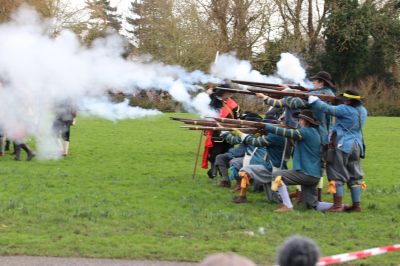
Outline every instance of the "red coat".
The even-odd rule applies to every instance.
[[[223,118],[235,118],[233,111],[238,105],[233,99],[229,98],[226,102],[223,102],[223,106],[220,110],[218,117]],[[205,147],[202,160],[202,168],[207,169],[208,167],[208,155],[210,150],[213,146],[212,138],[213,132],[212,130],[208,130],[206,139],[205,143]]]

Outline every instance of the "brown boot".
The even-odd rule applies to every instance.
[[[220,184],[219,182],[219,187],[230,188],[231,186],[231,185],[230,181],[226,180],[222,179],[224,180],[221,180]]]
[[[233,202],[239,204],[248,202],[247,201],[247,197],[245,196],[237,196],[239,197],[235,197],[233,200]]]
[[[247,187],[242,188],[241,186],[240,191],[240,195],[236,197],[234,197],[233,201],[234,203],[238,203],[238,204],[247,202],[247,196],[246,198],[247,192]]]
[[[342,203],[342,197],[340,196],[334,196],[333,200],[334,202],[332,207],[328,209],[328,212],[342,212],[344,211],[344,207]]]
[[[317,188],[317,197],[319,202],[323,201],[322,200],[322,188]]]
[[[344,211],[347,212],[361,212],[360,202],[354,202],[353,205],[349,206],[350,205],[344,206]]]

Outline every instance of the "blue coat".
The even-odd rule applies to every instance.
[[[329,136],[328,138],[329,131],[331,124],[331,115],[328,115],[325,113],[320,112],[312,109],[313,115],[316,119],[320,122],[319,129],[323,144],[328,144],[329,142]],[[287,101],[287,105],[289,108],[296,109],[310,108],[311,106],[309,105],[307,100],[296,97],[288,97]],[[330,87],[323,87],[319,89],[311,91],[310,93],[314,94],[327,95],[334,96],[333,89]]]
[[[243,142],[247,144],[250,147],[257,147],[257,150],[250,162],[251,165],[258,164],[263,164],[267,169],[272,170],[272,166],[280,168],[283,154],[284,146],[284,138],[280,136],[273,134],[268,134],[266,137],[265,135],[258,137],[251,135],[247,136]],[[283,165],[283,169],[286,169],[286,161]]]
[[[293,114],[300,111],[300,110],[294,107],[290,107],[288,102],[288,98],[289,99],[294,97],[285,97],[281,99],[276,99],[268,97],[264,102],[267,105],[277,108],[285,108],[285,114],[284,112],[285,118],[285,124],[293,128],[297,128],[298,126],[298,119],[293,117]]]
[[[342,104],[337,106],[333,106],[326,103],[320,100],[316,100],[312,105],[312,110],[319,112],[324,112],[336,117],[336,120],[331,132],[336,132],[336,147],[340,150],[346,153],[350,153],[353,145],[356,140],[359,146],[361,151],[363,152],[362,137],[362,133],[361,129],[365,123],[367,115],[367,111],[362,105],[355,107],[348,105]]]
[[[228,143],[232,145],[234,145],[239,144],[239,145],[229,149],[227,153],[229,153],[232,157],[237,158],[242,157],[245,155],[246,149],[247,149],[245,144],[244,144],[239,136],[232,135],[232,134],[228,132],[221,135],[226,141]]]
[[[293,157],[293,170],[299,171],[307,175],[313,176],[319,178],[321,177],[320,150],[321,142],[321,138],[318,129],[313,127],[307,127],[296,129],[288,129],[274,126],[270,125],[266,125],[265,130],[274,134],[295,140],[296,142]]]

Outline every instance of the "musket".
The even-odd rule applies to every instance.
[[[281,91],[273,89],[261,88],[249,88],[245,90],[234,89],[217,87],[218,89],[225,90],[232,93],[236,93],[254,95],[257,93],[262,93],[275,98],[282,98],[288,96],[297,97],[301,98],[306,99],[310,96],[316,96],[322,100],[333,104],[337,104],[337,100],[335,96],[320,94],[307,93],[303,92],[289,91]]]
[[[222,123],[226,123],[235,124],[240,126],[255,127],[253,128],[263,129],[266,125],[270,125],[282,127],[286,127],[287,126],[282,124],[268,123],[255,121],[241,120],[225,118],[212,118],[215,120]]]
[[[243,128],[237,128],[219,127],[201,126],[180,126],[180,128],[185,128],[191,130],[204,130],[223,131],[231,131],[238,130],[242,132],[258,132],[261,130],[258,128],[253,127]]]
[[[239,126],[236,123],[221,123],[214,120],[195,119],[189,119],[183,118],[171,117],[172,120],[176,120],[184,123],[185,124],[197,125],[202,126],[221,127],[229,127],[234,128]],[[247,126],[240,126],[239,127],[243,128],[241,127],[245,128]]]
[[[292,89],[294,89],[307,92],[307,91],[311,91],[312,89],[304,87],[300,85],[292,84],[278,84],[270,83],[254,82],[238,80],[231,80],[231,82],[238,84],[250,86],[263,88],[274,89],[280,91],[281,91],[288,87]]]
[[[223,123],[229,123],[244,126],[249,126],[257,128],[261,128],[265,126],[266,124],[267,123],[253,121],[243,120],[234,119],[226,118],[219,118],[215,117],[214,120]]]
[[[248,90],[240,89],[222,88],[224,87],[216,87],[216,89],[222,90],[232,93],[237,93],[244,94],[255,95],[256,92],[252,92]]]
[[[322,100],[326,102],[329,102],[334,104],[338,102],[335,96],[320,94],[307,93],[303,92],[287,91],[280,91],[262,88],[258,88],[252,89],[254,88],[248,88],[247,90],[251,92],[257,93],[261,93],[278,98],[287,97],[285,96],[298,97],[303,99],[307,99],[310,96],[316,96]]]
[[[235,128],[239,127],[241,128],[245,128],[248,126],[236,125],[238,124],[224,123],[220,123],[216,121],[211,121],[205,120],[207,121],[181,121],[186,124],[187,124],[203,126],[220,127]]]

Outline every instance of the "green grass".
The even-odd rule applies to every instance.
[[[199,132],[181,130],[178,123],[168,119],[168,115],[114,123],[99,119],[80,118],[77,125],[72,129],[70,156],[58,161],[13,161],[11,156],[0,157],[0,255],[80,256],[91,257],[199,261],[208,254],[223,251],[233,251],[264,264],[274,263],[276,248],[291,234],[300,234],[313,238],[320,246],[324,255],[329,255],[396,243],[400,243],[400,153],[397,148],[400,140],[400,118],[370,117],[364,133],[367,145],[367,157],[363,162],[368,188],[363,194],[363,212],[351,214],[327,214],[299,209],[293,213],[277,214],[272,212],[278,206],[266,203],[262,194],[249,194],[250,204],[235,205],[231,203],[232,194],[209,181],[204,170],[199,168],[197,178],[192,180],[193,165],[199,139]],[[398,265],[399,251],[350,264],[355,265]],[[265,234],[258,233],[258,227],[265,227]],[[345,200],[350,203],[350,195],[346,190]],[[331,196],[324,194],[325,200],[331,201]]]

